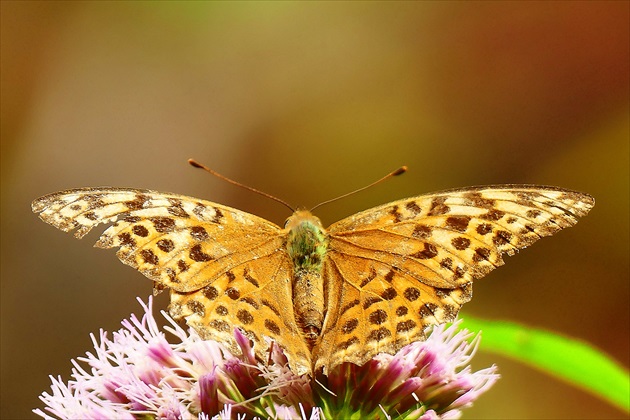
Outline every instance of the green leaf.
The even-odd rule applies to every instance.
[[[482,331],[482,350],[503,355],[539,369],[585,390],[611,403],[626,412],[630,412],[630,377],[628,371],[608,356],[587,343],[550,332],[504,321],[489,321],[472,318],[467,316],[460,326],[471,331]]]

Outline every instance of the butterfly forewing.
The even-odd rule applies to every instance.
[[[473,281],[504,263],[501,254],[511,254],[541,238],[576,223],[577,217],[585,215],[595,203],[591,196],[550,187],[505,185],[445,191],[402,200],[368,210],[342,220],[329,227],[328,274],[328,295],[338,297],[338,302],[330,301],[320,345],[315,351],[314,357],[317,367],[331,368],[344,361],[362,364],[380,352],[393,353],[405,345],[422,338],[426,327],[453,320],[462,304],[471,299]]]

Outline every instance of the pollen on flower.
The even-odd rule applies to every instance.
[[[267,360],[257,360],[251,341],[239,330],[233,332],[242,354],[233,354],[218,342],[201,339],[194,330],[185,331],[163,311],[162,314],[170,325],[160,329],[152,315],[152,297],[146,305],[139,299],[145,313],[140,319],[134,315],[122,322],[123,328],[111,335],[101,329],[97,337],[92,335],[94,350],[72,361],[74,367],[71,380],[65,382],[59,377],[52,377],[51,393],[45,392],[39,397],[46,407],[34,410],[35,414],[48,419],[99,418],[136,419],[140,417],[194,419],[245,418],[311,419],[356,417],[388,418],[392,415],[408,418],[454,418],[499,379],[494,367],[472,373],[468,364],[478,343],[478,336],[469,342],[471,333],[457,330],[457,325],[436,327],[426,341],[410,344],[394,355],[380,354],[362,366],[344,363],[325,376],[320,375],[313,380],[307,375],[298,375],[293,372],[283,351],[276,345],[271,346]],[[172,336],[169,343],[166,332]]]

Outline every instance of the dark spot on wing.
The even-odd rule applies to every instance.
[[[431,316],[435,316],[435,311],[436,311],[438,307],[436,304],[429,302],[420,307],[419,311],[419,315],[423,318]]]
[[[170,281],[174,283],[179,283],[179,279],[177,277],[175,270],[169,267],[168,267],[164,269]],[[164,285],[159,285],[162,286]]]
[[[206,209],[206,206],[200,203],[197,203],[194,208],[193,210],[193,214],[194,214],[201,219],[204,219],[204,213]]]
[[[386,328],[385,327],[381,327],[380,329],[374,330],[368,335],[367,340],[370,341],[379,341],[383,340],[383,339],[391,336],[391,332]]]
[[[386,321],[388,317],[386,312],[382,309],[378,309],[373,312],[369,314],[368,319],[371,324],[378,325],[382,324]]]
[[[406,209],[413,213],[413,215],[414,217],[421,213],[423,211],[422,210],[415,201],[410,201],[405,204]]]
[[[531,219],[534,219],[540,216],[543,213],[539,210],[535,209],[531,210],[529,210],[526,212],[526,216]]]
[[[213,320],[208,323],[209,327],[222,332],[230,332],[230,325],[226,322],[222,320],[215,320],[217,319]]]
[[[451,269],[452,268],[453,260],[449,257],[447,257],[440,262],[440,266],[443,268],[447,269]]]
[[[212,220],[210,221],[213,223],[218,224],[223,217],[224,217],[223,214],[219,208],[213,207],[213,209],[215,212],[215,214]]]
[[[395,273],[396,272],[392,269],[385,275],[384,279],[389,283],[392,283]]]
[[[131,236],[128,232],[123,232],[118,235],[118,236],[121,246],[127,246],[133,248],[137,247],[136,246],[136,241]]]
[[[379,325],[380,325],[386,321],[387,321],[387,312],[381,309],[377,309],[368,316],[368,320],[370,321],[370,324]]]
[[[148,197],[144,195],[137,195],[134,200],[124,202],[123,204],[130,210],[138,210],[143,208],[145,204],[149,201]]]
[[[420,259],[429,259],[433,258],[438,255],[438,253],[437,249],[434,244],[429,243],[425,243],[424,246],[424,250],[423,250],[411,255],[412,257]]]
[[[174,243],[172,240],[168,239],[160,239],[156,244],[159,249],[164,252],[167,253],[171,252],[174,248]]]
[[[357,319],[356,318],[352,318],[345,322],[343,326],[342,327],[342,331],[343,333],[348,334],[352,332],[357,327],[359,323]]]
[[[348,340],[339,344],[338,344],[336,348],[339,350],[346,350],[352,345],[360,343],[359,339],[355,336]]]
[[[430,209],[427,216],[434,216],[446,214],[450,211],[450,207],[444,204],[447,198],[448,197],[439,196],[441,197],[435,197],[432,201]]]
[[[276,308],[274,304],[265,299],[263,299],[261,303],[265,306],[267,307],[279,317],[280,317],[280,313],[278,309]]]
[[[209,236],[206,230],[201,226],[194,226],[190,228],[190,235],[196,240],[201,241],[205,241],[209,240]]]
[[[141,257],[143,258],[144,262],[149,264],[156,265],[159,263],[159,259],[152,250],[148,249],[142,249],[140,252]]]
[[[404,306],[399,306],[396,310],[396,315],[400,317],[403,316],[405,316],[408,312],[408,308]]]
[[[347,310],[351,309],[351,308],[360,304],[360,301],[357,299],[355,299],[344,306],[340,311],[340,312],[339,316],[343,315]]]
[[[418,299],[421,295],[421,294],[420,290],[414,287],[409,287],[403,292],[403,296],[409,301],[414,301]]]
[[[441,288],[434,288],[436,296],[440,297],[441,298],[449,297],[450,295],[453,291],[453,289]]]
[[[468,248],[469,247],[471,242],[470,239],[463,237],[456,237],[451,240],[451,243],[455,249],[462,251]]]
[[[386,289],[381,293],[381,297],[386,300],[390,300],[394,299],[397,295],[397,293],[395,289],[391,287],[390,287]]]
[[[446,219],[446,226],[449,228],[459,232],[465,232],[471,219],[470,217],[466,216],[451,216]]]
[[[175,223],[174,219],[167,217],[154,217],[150,219],[153,224],[157,232],[162,233],[168,233],[173,231],[175,227]]]
[[[93,212],[91,211],[87,211],[89,212],[84,213],[84,217],[88,219],[89,220],[94,221],[98,220],[98,216]]]
[[[240,295],[240,292],[236,289],[231,287],[227,289],[226,288],[225,294],[233,300],[235,300],[239,299]]]
[[[478,225],[476,229],[476,232],[481,235],[485,235],[492,232],[493,228],[492,229],[492,225],[485,223]]]
[[[473,261],[475,262],[479,262],[485,260],[489,260],[490,254],[491,256],[491,252],[488,248],[479,247],[475,249],[475,253],[473,256]]]
[[[501,219],[505,214],[503,211],[496,209],[489,209],[487,213],[481,216],[480,217],[487,220],[493,221],[497,221]]]
[[[371,296],[364,300],[363,307],[364,309],[368,309],[369,307],[375,303],[383,301],[382,300],[382,299],[377,297]]]
[[[246,303],[253,307],[255,309],[259,309],[260,306],[259,305],[255,300],[249,297],[244,297],[239,300]]]
[[[372,267],[369,275],[361,282],[360,287],[362,288],[376,278],[377,274],[374,268]]]
[[[249,269],[247,268],[245,268],[244,273],[244,279],[253,285],[257,288],[259,287],[259,285],[258,281],[249,274]]]
[[[267,329],[271,332],[277,335],[281,334],[280,333],[280,328],[274,321],[269,319],[265,319],[264,324]]]
[[[178,268],[179,268],[180,272],[184,272],[188,270],[189,269],[189,265],[183,260],[180,259],[177,264]]]
[[[149,231],[148,230],[145,226],[140,225],[136,225],[132,227],[132,232],[137,236],[143,237],[147,237],[149,235]]]
[[[394,223],[399,223],[402,219],[402,215],[399,211],[399,207],[396,205],[391,208],[390,213],[394,218]]]
[[[412,234],[413,237],[421,239],[426,239],[430,237],[432,233],[433,229],[434,228],[424,225],[416,225]]]
[[[237,312],[237,317],[243,324],[248,325],[252,323],[253,323],[254,319],[250,312],[242,309]]]
[[[512,234],[509,232],[501,230],[498,230],[493,238],[493,243],[498,246],[507,245],[505,244],[511,243],[510,242],[512,238]]]
[[[200,262],[204,262],[212,260],[211,256],[203,252],[200,244],[196,244],[198,245],[193,246],[190,251],[189,256],[193,261]]]
[[[443,308],[445,316],[445,321],[448,322],[454,320],[459,310],[457,306],[453,305],[444,305]]]
[[[201,317],[204,317],[205,313],[205,309],[204,305],[200,302],[194,300],[187,303],[188,308],[197,315]]]
[[[480,208],[490,208],[495,206],[495,200],[486,198],[483,197],[481,193],[477,192],[471,192],[467,194],[466,193],[465,198],[470,202],[469,206]]]
[[[417,326],[416,322],[410,319],[411,320],[408,320],[397,323],[396,328],[397,333],[402,333],[407,332],[413,329]]]
[[[177,217],[185,218],[189,218],[190,216],[183,208],[181,202],[178,200],[174,203],[175,199],[169,199],[169,201],[174,204],[167,208],[167,211],[171,214]]]
[[[205,297],[209,300],[213,300],[217,298],[219,294],[217,289],[213,286],[208,286],[203,289],[203,293]]]

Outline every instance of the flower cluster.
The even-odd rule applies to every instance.
[[[248,418],[310,419],[331,418],[406,418],[431,419],[459,417],[461,409],[469,405],[498,379],[495,366],[472,373],[468,364],[479,342],[478,337],[469,342],[472,335],[465,331],[458,331],[457,325],[436,327],[426,341],[413,343],[403,348],[395,355],[381,354],[361,367],[347,363],[338,366],[326,376],[320,375],[312,380],[308,375],[298,376],[293,373],[282,350],[272,345],[268,360],[264,363],[256,359],[250,341],[236,328],[234,334],[242,354],[234,355],[218,342],[202,340],[194,330],[185,331],[163,311],[162,314],[170,324],[163,329],[176,337],[176,343],[169,343],[152,316],[152,298],[146,304],[141,301],[145,313],[140,320],[134,315],[122,322],[123,328],[113,334],[112,340],[102,329],[98,340],[92,335],[95,351],[72,361],[74,367],[71,380],[65,383],[59,378],[52,377],[52,393],[44,393],[39,397],[45,404],[45,410],[35,409],[35,413],[47,419],[148,418],[183,419]]]

